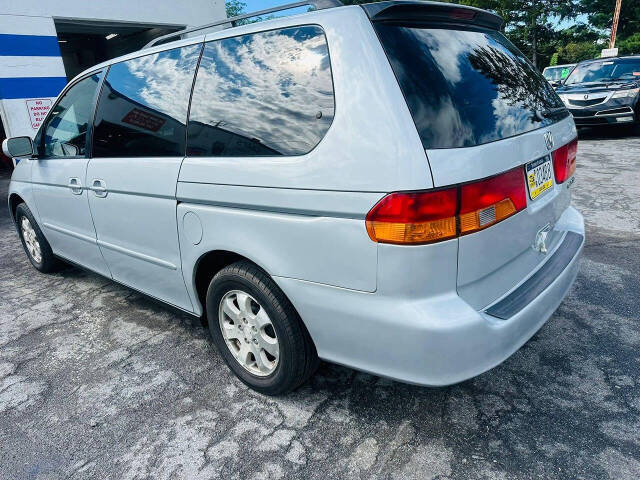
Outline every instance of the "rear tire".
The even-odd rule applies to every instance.
[[[306,381],[315,371],[319,363],[315,347],[296,310],[274,281],[260,268],[248,261],[240,261],[222,269],[211,279],[206,298],[207,319],[211,336],[226,363],[241,381],[253,389],[265,395],[278,395],[290,392]]]
[[[38,270],[43,273],[50,273],[59,270],[62,264],[54,255],[48,242],[44,236],[30,210],[24,202],[17,206],[15,216],[17,229],[24,249],[32,265]]]

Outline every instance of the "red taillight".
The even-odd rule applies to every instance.
[[[383,243],[406,244],[419,244],[442,240],[456,236],[457,188],[438,191],[414,193],[393,193],[385,197],[376,204],[367,216],[366,221],[367,230],[371,239]]]
[[[443,190],[422,192],[399,192],[388,195],[378,202],[368,214],[366,218],[366,225],[369,236],[374,241],[382,243],[403,244],[421,244],[439,241],[474,232],[492,225],[512,215],[526,207],[526,193],[522,168],[519,167],[494,177]]]
[[[522,168],[516,168],[495,177],[461,186],[461,199],[460,220],[461,234],[465,234],[480,230],[496,223],[510,216],[526,207],[526,193]]]
[[[559,148],[552,153],[556,183],[560,184],[564,182],[574,174],[576,167],[576,160],[577,154],[578,140],[577,138],[569,143]]]

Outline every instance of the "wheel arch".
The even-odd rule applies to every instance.
[[[262,270],[268,275],[271,276],[266,268],[258,262],[251,258],[233,251],[221,249],[214,249],[202,254],[198,259],[195,264],[192,278],[194,290],[200,303],[204,315],[206,303],[206,295],[209,284],[212,278],[221,270],[227,266],[239,261],[245,260],[251,262]]]
[[[195,263],[193,275],[193,284],[197,299],[200,303],[202,310],[202,319],[206,321],[206,295],[211,279],[221,270],[227,266],[240,261],[247,261],[255,265],[271,278],[278,287],[281,288],[278,283],[263,265],[251,258],[233,251],[221,249],[214,249],[202,254]],[[312,339],[305,322],[292,300],[287,293],[283,291],[285,296],[298,314],[304,329],[315,347],[315,341]]]
[[[15,217],[17,208],[20,203],[25,203],[25,201],[20,195],[16,193],[12,193],[9,197],[9,207],[12,219],[13,219],[14,223],[16,219]]]

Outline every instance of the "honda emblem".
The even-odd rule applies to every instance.
[[[548,150],[552,150],[554,146],[554,141],[552,133],[548,131],[544,134],[544,138],[546,146]]]

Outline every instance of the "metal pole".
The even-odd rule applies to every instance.
[[[615,44],[617,29],[618,26],[621,7],[621,0],[616,0],[616,5],[615,7],[613,21],[609,46],[609,48],[614,48]]]

